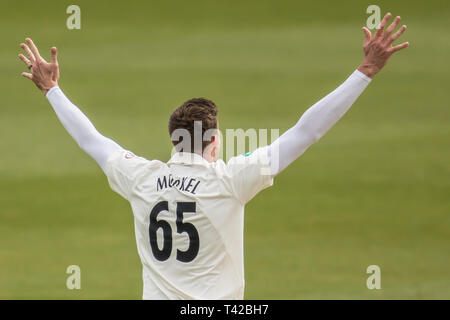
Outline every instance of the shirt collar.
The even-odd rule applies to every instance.
[[[166,163],[169,164],[190,164],[207,165],[210,163],[209,162],[201,156],[199,154],[186,152],[177,152],[172,155],[171,159]]]

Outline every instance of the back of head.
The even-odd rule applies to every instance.
[[[214,102],[204,98],[194,98],[185,102],[172,113],[169,120],[169,132],[173,143],[177,152],[192,152],[202,154],[205,149],[211,141],[203,139],[206,131],[213,129],[217,129],[217,117],[218,111]],[[198,132],[198,134],[194,134],[194,132]],[[201,131],[199,130],[201,126]]]

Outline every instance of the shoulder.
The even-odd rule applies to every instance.
[[[244,170],[249,167],[265,167],[269,165],[268,151],[267,147],[262,147],[250,152],[248,152],[231,158],[226,164],[229,170]]]
[[[106,172],[119,171],[123,174],[128,175],[132,175],[133,172],[137,172],[146,169],[158,168],[162,166],[167,165],[163,162],[158,160],[149,160],[143,157],[137,156],[132,152],[128,150],[123,149],[115,152],[108,158],[106,165]]]
[[[246,203],[256,195],[261,190],[273,184],[273,178],[270,173],[270,161],[268,155],[268,151],[266,147],[262,147],[252,152],[247,153],[231,158],[226,164],[226,171],[229,178],[229,182],[236,196],[242,204]]]

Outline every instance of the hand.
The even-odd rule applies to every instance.
[[[399,38],[402,33],[406,30],[406,25],[404,25],[396,32],[391,36],[392,33],[399,23],[401,18],[397,16],[392,24],[383,32],[386,25],[392,14],[387,13],[380,24],[380,28],[378,29],[373,37],[370,31],[365,27],[362,28],[365,34],[365,38],[363,46],[364,50],[364,60],[358,68],[359,71],[367,75],[368,77],[373,78],[384,66],[393,53],[409,46],[409,41],[392,47],[392,43]]]
[[[49,63],[44,60],[40,55],[38,49],[30,38],[26,38],[26,42],[30,45],[29,46],[23,43],[20,44],[21,48],[24,49],[28,57],[22,54],[19,54],[19,58],[26,64],[31,73],[22,72],[22,76],[33,81],[38,88],[43,91],[44,95],[53,87],[58,85],[59,75],[59,68],[57,60],[57,48],[52,46],[51,51],[51,62]]]

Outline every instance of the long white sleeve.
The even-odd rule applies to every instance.
[[[109,156],[116,151],[122,149],[122,147],[112,140],[100,134],[86,116],[69,100],[58,86],[55,86],[48,91],[46,96],[63,126],[83,150],[95,160],[104,171]]]
[[[271,164],[271,170],[272,176],[275,176],[287,167],[291,163],[304,153],[308,147],[318,140],[342,117],[369,84],[371,79],[356,69],[340,86],[316,103],[305,112],[295,126],[288,130],[269,146],[268,151]]]

